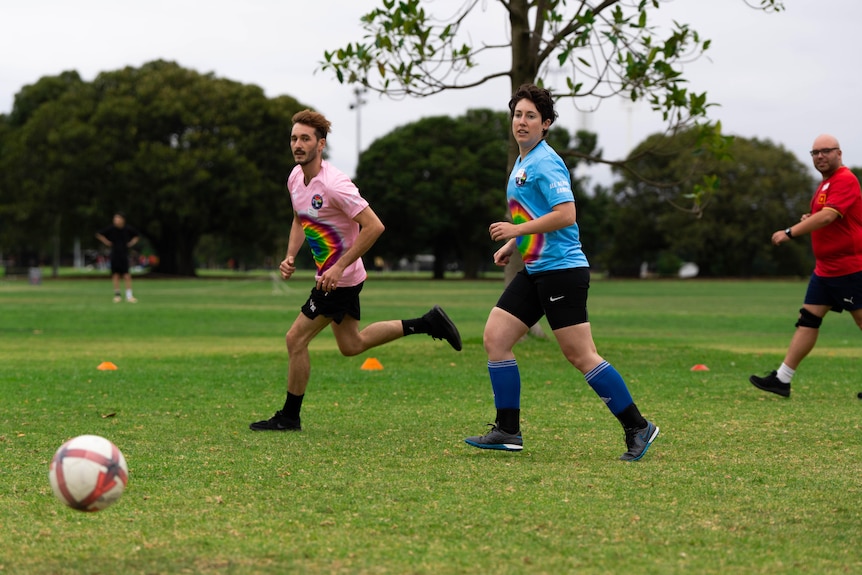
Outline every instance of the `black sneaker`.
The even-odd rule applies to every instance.
[[[521,434],[511,434],[504,431],[499,428],[494,424],[487,424],[491,426],[491,430],[483,436],[474,436],[466,438],[465,442],[470,445],[478,448],[511,451],[519,451],[523,449],[523,442]]]
[[[762,390],[777,394],[784,397],[789,397],[791,392],[791,387],[790,383],[785,383],[780,381],[777,376],[777,371],[773,371],[764,377],[760,377],[752,374],[749,379],[754,386]]]
[[[269,419],[256,422],[250,424],[249,428],[254,431],[301,431],[300,419],[290,419],[284,416],[283,411],[277,411],[273,417]]]
[[[444,311],[439,305],[434,305],[432,309],[422,317],[431,325],[430,336],[435,339],[444,339],[457,351],[461,351],[462,345],[460,334],[457,328]]]
[[[628,451],[620,456],[619,460],[628,461],[636,461],[641,459],[646,453],[649,447],[659,433],[659,428],[651,422],[647,421],[647,425],[639,429],[626,429],[625,432]]]

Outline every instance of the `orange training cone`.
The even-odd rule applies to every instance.
[[[375,358],[367,358],[363,363],[361,367],[362,370],[382,370],[383,368],[382,364]]]
[[[709,369],[706,365],[702,364],[697,364],[690,368],[691,371],[709,371]]]
[[[105,361],[100,364],[97,368],[99,370],[116,370],[118,369],[116,365],[115,364],[111,362]]]

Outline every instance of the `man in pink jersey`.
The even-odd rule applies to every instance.
[[[760,389],[786,397],[790,396],[790,383],[797,367],[815,346],[822,319],[827,312],[847,310],[862,330],[862,195],[858,179],[842,162],[842,152],[836,138],[830,135],[821,135],[815,139],[811,154],[815,168],[822,174],[822,180],[812,199],[809,213],[802,215],[800,222],[772,234],[772,243],[777,246],[799,236],[810,233],[816,263],[793,336],[783,362],[779,368],[764,377],[752,375],[749,381]]]
[[[421,317],[405,320],[390,320],[373,323],[360,330],[360,293],[367,275],[361,258],[384,231],[384,226],[352,181],[322,157],[331,124],[322,114],[307,109],[294,115],[291,136],[292,151],[296,164],[287,181],[294,213],[285,260],[278,266],[284,280],[290,279],[295,271],[295,258],[304,242],[308,241],[317,269],[314,288],[286,335],[289,360],[286,402],[271,419],[250,423],[250,429],[257,431],[299,431],[301,406],[310,375],[309,343],[327,326],[331,326],[340,352],[346,356],[352,356],[407,335],[427,334],[436,339],[444,339],[458,352],[462,347],[460,335],[455,325],[437,304]]]

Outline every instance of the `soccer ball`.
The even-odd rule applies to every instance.
[[[94,435],[81,435],[66,442],[57,450],[50,464],[49,475],[50,484],[55,495],[60,501],[74,509],[82,511],[97,511],[105,508],[117,501],[123,492],[128,480],[128,469],[124,456],[114,444],[106,438]]]

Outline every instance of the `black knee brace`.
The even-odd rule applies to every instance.
[[[824,319],[815,315],[805,308],[804,307],[799,309],[800,315],[799,319],[795,325],[795,327],[804,327],[818,329],[821,325],[823,320]]]

